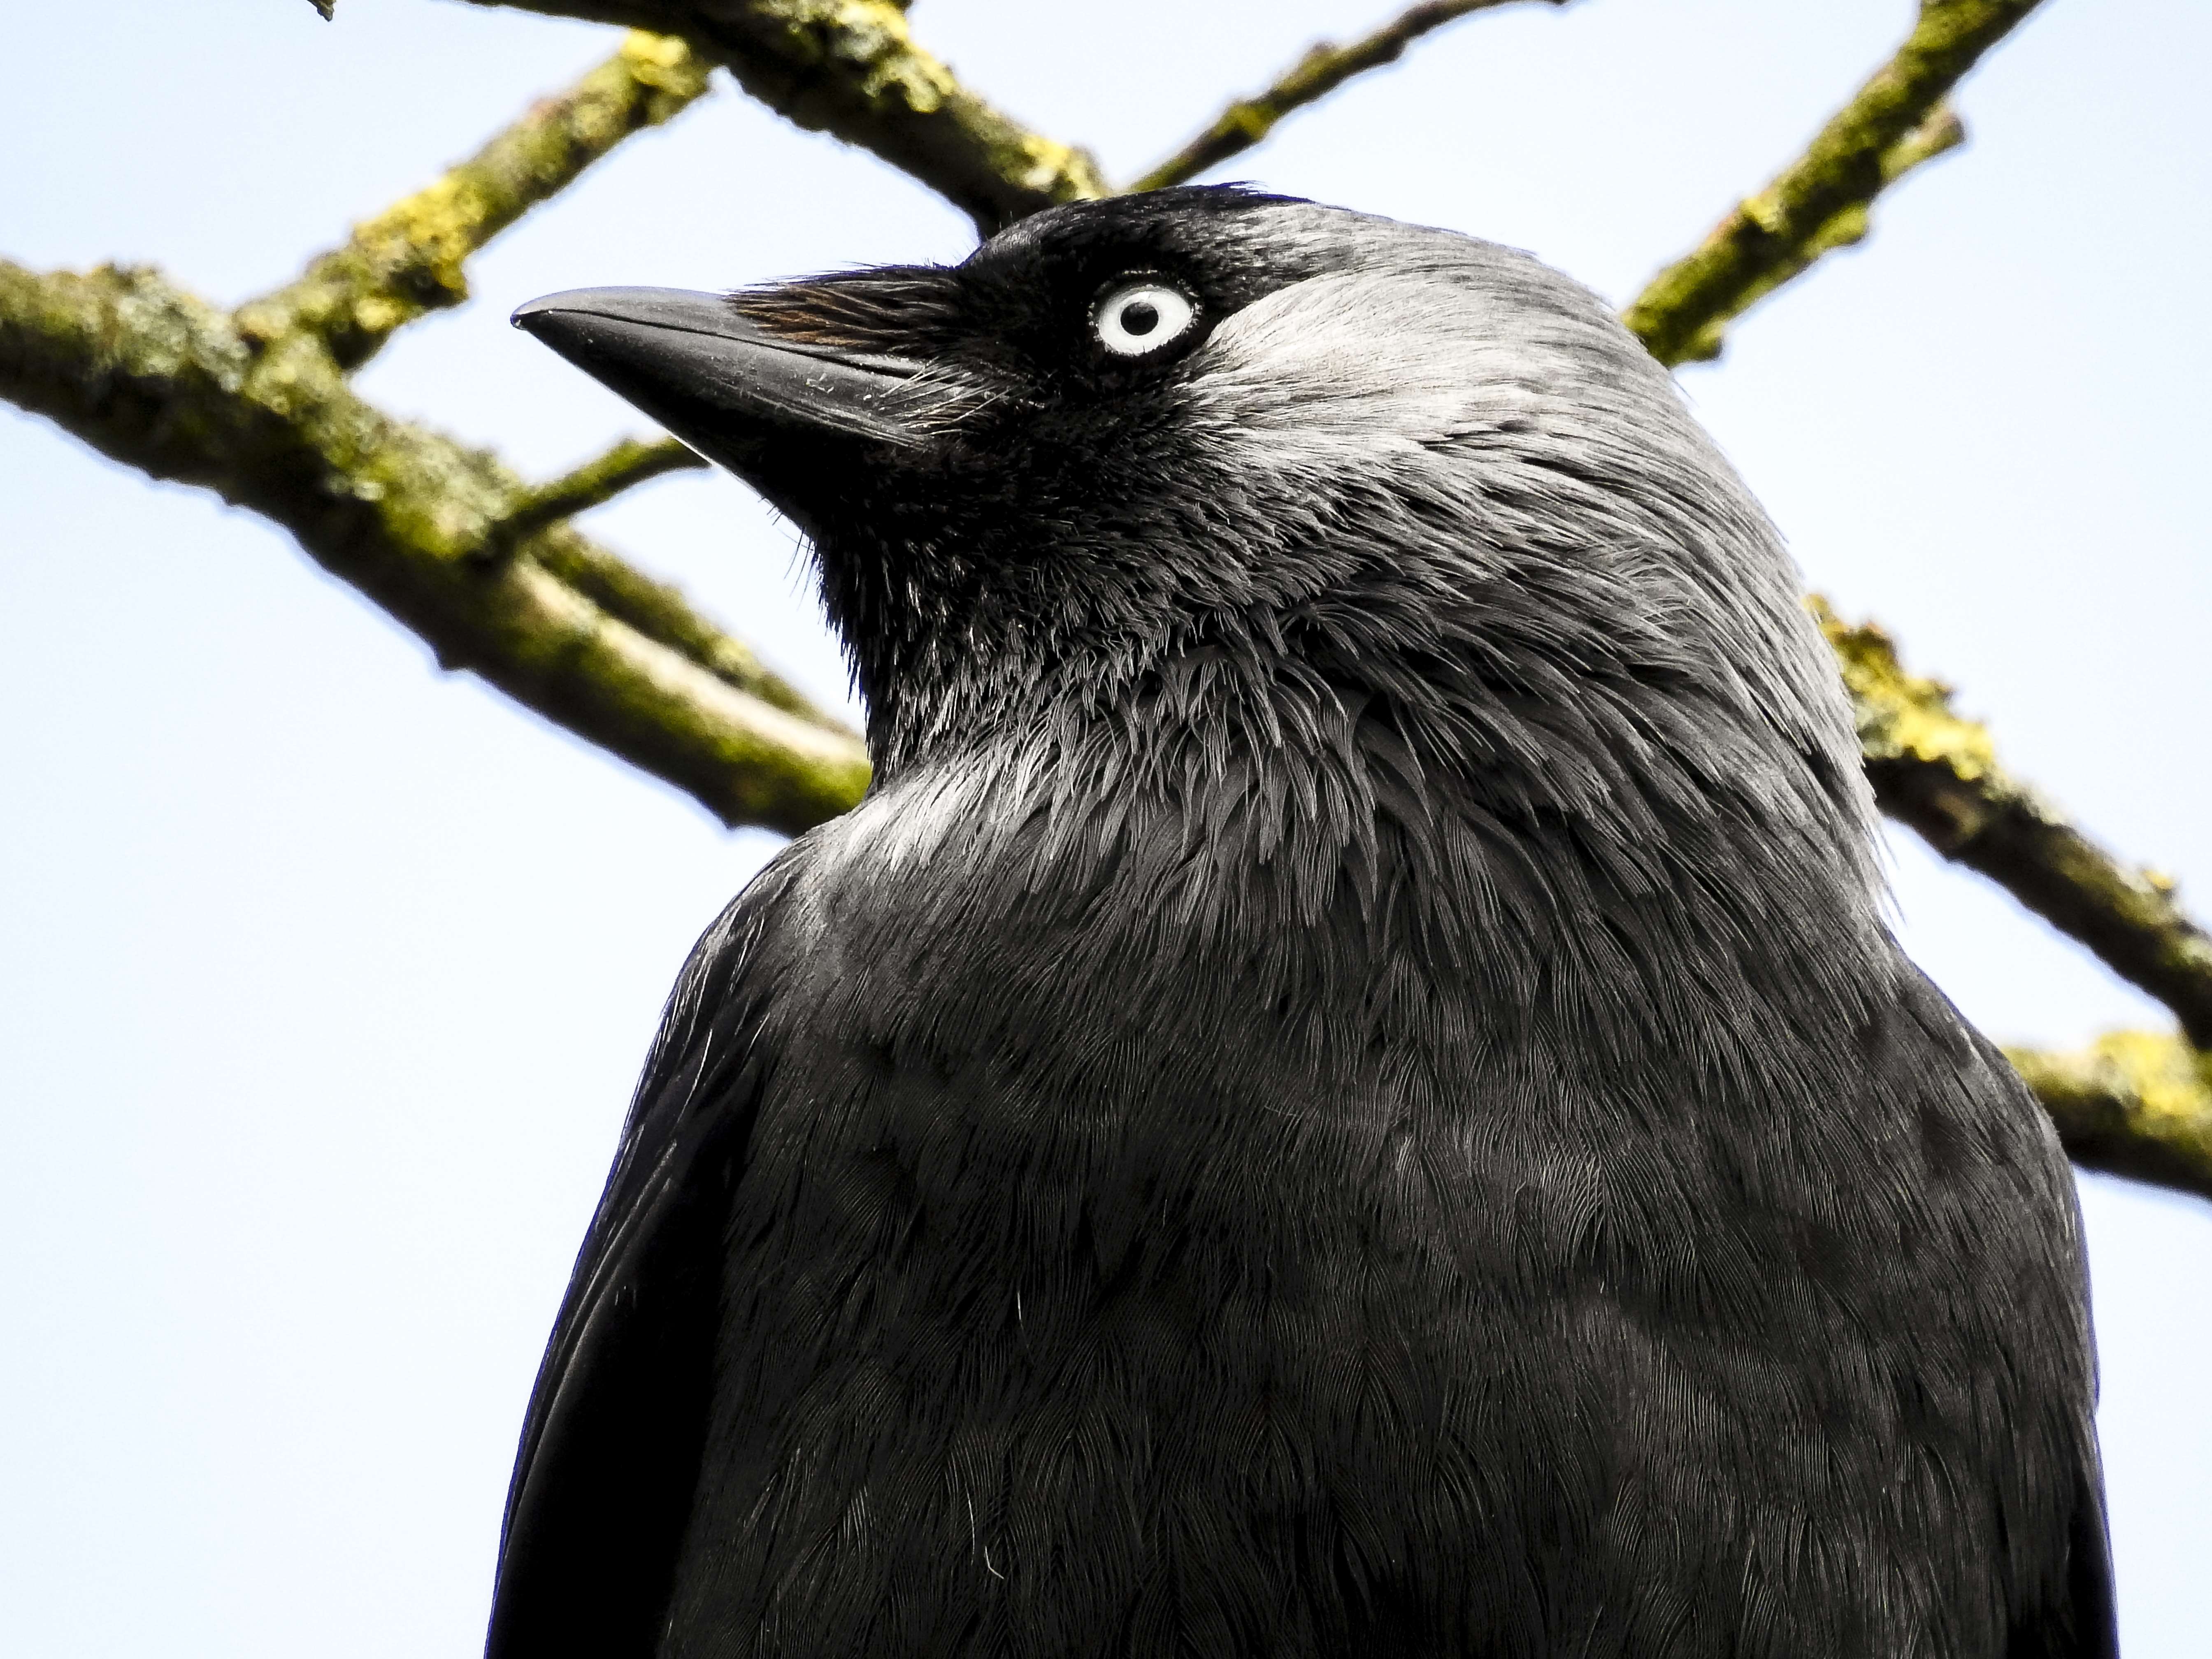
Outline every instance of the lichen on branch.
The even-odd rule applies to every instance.
[[[536,204],[559,192],[628,136],[671,118],[705,93],[711,66],[680,40],[633,30],[615,54],[559,95],[542,100],[477,153],[424,188],[356,228],[346,245],[315,258],[299,279],[240,308],[238,327],[246,339],[266,343],[303,331],[315,336],[342,369],[358,368],[397,329],[431,311],[460,304],[469,295],[464,262]]]
[[[823,131],[870,151],[929,186],[969,216],[983,235],[1045,206],[1107,194],[1104,181],[1090,154],[1022,126],[979,97],[915,39],[902,7],[887,0],[470,0],[473,3],[617,22],[683,36],[705,58],[726,64],[746,92],[803,128]]]
[[[1905,670],[1887,635],[1875,626],[1846,624],[1817,597],[1808,602],[1837,655],[1854,708],[1866,770],[1883,811],[1915,829],[1940,854],[1996,881],[2021,903],[2087,946],[2112,969],[2171,1008],[2196,1046],[2212,1050],[2212,938],[2180,908],[2174,883],[2152,872],[2129,867],[2089,840],[2033,791],[2002,769],[1986,728],[1953,712],[1949,687]]]
[[[1909,171],[1960,142],[1964,132],[1942,100],[1979,58],[2033,10],[2039,0],[1923,0],[1915,27],[1896,53],[1818,133],[1803,155],[1765,187],[1729,213],[1696,250],[1658,274],[1625,312],[1624,319],[1662,362],[1671,365],[1717,356],[1727,323],[1826,252],[1864,235],[1869,206],[1883,190]]]
[[[352,392],[345,375],[404,322],[465,297],[467,255],[631,132],[665,118],[699,94],[711,54],[784,113],[872,148],[968,208],[984,228],[1050,203],[1103,191],[1085,156],[1005,122],[915,46],[889,0],[513,0],[529,9],[660,26],[690,42],[638,34],[569,94],[539,106],[453,173],[367,224],[297,281],[229,317],[143,269],[41,276],[0,260],[0,393],[151,476],[204,486],[289,529],[309,554],[424,638],[447,667],[468,667],[577,735],[686,790],[725,821],[799,832],[851,806],[869,777],[861,742],[662,584],[580,534],[568,520],[626,488],[695,459],[672,441],[623,444],[551,483],[529,487],[490,455],[379,411]],[[1879,629],[1847,627],[1814,602],[1851,692],[1868,769],[1881,804],[1948,855],[1990,877],[2176,1011],[2191,1041],[2122,1033],[2081,1056],[2014,1055],[2081,1162],[2212,1196],[2212,940],[2179,908],[2170,881],[2120,866],[1997,765],[1986,730],[1953,714],[1943,686],[1905,672]],[[1929,0],[1913,39],[1798,163],[1647,293],[1630,319],[1669,362],[1714,346],[1728,318],[1864,228],[1866,204],[1882,186],[1960,139],[1941,94],[2033,1]],[[1306,61],[1229,125],[1249,137],[1446,20],[1503,0],[1419,6],[1366,40]]]
[[[719,633],[658,583],[609,579],[620,562],[562,522],[546,526],[488,559],[486,538],[532,491],[493,457],[385,414],[360,398],[312,331],[249,342],[228,317],[144,269],[42,276],[0,260],[0,396],[52,420],[104,453],[155,477],[204,486],[284,527],[325,568],[352,584],[428,642],[446,667],[469,669],[575,734],[684,789],[724,820],[798,832],[852,805],[864,790],[870,769],[860,739],[763,672],[743,646],[707,649]],[[562,573],[592,574],[603,604]]]
[[[2212,1057],[2170,1034],[2130,1031],[2108,1034],[2082,1051],[2059,1054],[2027,1049],[2008,1049],[2008,1055],[2053,1120],[2070,1158],[2084,1166],[2212,1199]]]

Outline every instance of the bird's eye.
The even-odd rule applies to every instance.
[[[1158,278],[1140,278],[1117,284],[1099,301],[1092,314],[1093,332],[1101,345],[1117,356],[1139,357],[1156,352],[1187,333],[1196,320],[1196,308],[1188,295]]]

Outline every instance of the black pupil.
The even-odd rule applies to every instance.
[[[1156,303],[1146,300],[1133,300],[1124,306],[1121,313],[1121,323],[1125,331],[1133,337],[1149,334],[1160,322],[1160,314]]]

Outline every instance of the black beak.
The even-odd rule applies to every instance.
[[[908,449],[925,441],[911,385],[919,365],[892,358],[847,352],[777,336],[744,317],[727,298],[675,289],[610,288],[573,290],[532,301],[516,310],[511,320],[647,413],[690,446],[780,495],[778,475],[803,456],[814,460],[825,439]]]

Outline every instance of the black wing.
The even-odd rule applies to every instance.
[[[2112,1570],[2100,1469],[2092,1462],[2081,1468],[2069,1533],[2068,1603],[2064,1617],[2054,1622],[2045,1649],[2054,1659],[2116,1659],[2118,1651]],[[2014,1644],[2023,1652],[2034,1652],[2024,1643]]]
[[[720,1229],[731,1188],[742,1168],[757,1108],[762,1056],[756,1052],[764,975],[754,971],[761,931],[786,883],[771,869],[731,905],[696,945],[672,994],[624,1129],[617,1158],[575,1267],[533,1390],[508,1495],[487,1648],[488,1659],[529,1659],[583,1653],[613,1659],[653,1653],[690,1507],[706,1423],[720,1295]]]
[[[2008,1634],[2006,1659],[2118,1659],[2118,1644],[2103,1479],[2094,1421],[2094,1361],[2086,1321],[2079,1332],[2090,1384],[2074,1437],[2071,1500],[2064,1541],[2064,1569],[2047,1604],[2026,1610]],[[2009,1100],[2014,1116],[2040,1127],[2065,1204],[2075,1206],[2070,1171],[2041,1109],[2001,1050],[1978,1030],[1916,968],[1910,975],[1920,1000],[1923,1022],[1940,1022],[1962,1035],[1977,1054],[1982,1075]],[[2086,1260],[2076,1257],[2080,1295],[2087,1294]],[[2081,1230],[2076,1206],[2071,1232],[2078,1242]]]

